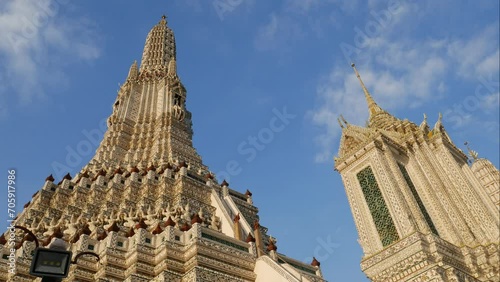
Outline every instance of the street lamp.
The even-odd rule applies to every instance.
[[[72,253],[69,251],[56,250],[43,248],[37,248],[33,257],[30,269],[30,275],[41,277],[53,277],[64,278],[68,276],[69,267],[71,262]]]
[[[93,252],[84,252],[78,253],[72,261],[72,252],[66,250],[67,243],[62,238],[55,238],[49,248],[45,248],[39,247],[39,242],[35,235],[28,229],[24,227],[15,225],[14,228],[20,229],[27,233],[34,239],[36,247],[32,260],[30,268],[30,275],[42,277],[42,282],[59,281],[68,276],[70,264],[76,264],[79,257],[83,255],[91,255],[96,257],[99,262],[99,256]]]

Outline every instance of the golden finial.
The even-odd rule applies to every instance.
[[[466,145],[470,158],[471,156],[475,162],[478,158],[478,153],[470,148],[469,143],[467,141],[463,143],[465,144],[463,145]]]
[[[160,23],[166,23],[167,21],[167,17],[164,13],[161,18]]]
[[[360,83],[365,95],[370,113],[372,114],[376,112],[377,112],[378,105],[375,102],[371,96],[368,90],[364,84],[361,78],[359,73],[356,68],[354,63],[351,63],[351,67],[352,67]]]

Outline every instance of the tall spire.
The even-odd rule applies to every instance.
[[[152,28],[147,37],[142,57],[140,70],[142,71],[148,69],[159,69],[157,68],[165,69],[171,59],[175,59],[176,55],[176,49],[174,33],[167,25],[166,15],[163,15],[160,21]]]
[[[367,102],[370,115],[374,114],[377,112],[383,111],[376,103],[372,97],[368,90],[364,84],[361,78],[359,73],[356,68],[354,63],[351,63],[351,67],[352,67],[359,81],[364,92],[365,97]]]
[[[171,29],[167,27],[166,17],[164,15],[157,24],[153,26],[146,39],[141,65],[138,70],[136,61],[131,65],[126,82],[120,87],[117,99],[113,107],[113,112],[108,121],[109,127],[93,159],[87,167],[90,171],[99,171],[104,164],[109,170],[118,167],[124,169],[136,167],[142,169],[151,165],[160,166],[169,163],[186,162],[193,168],[205,169],[201,159],[192,144],[192,129],[191,114],[186,107],[186,98],[187,92],[176,72],[175,49],[174,35]]]
[[[386,111],[381,108],[374,100],[364,84],[353,62],[351,65],[360,83],[364,93],[367,103],[369,112],[368,127],[381,129],[388,130],[392,128],[397,124],[401,122],[400,120],[390,114]]]

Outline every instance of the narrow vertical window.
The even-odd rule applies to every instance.
[[[414,185],[412,182],[410,177],[404,165],[398,163],[399,168],[406,182],[409,187],[412,194],[416,201],[419,208],[423,215],[425,220],[431,231],[433,233],[439,236],[439,235],[436,228],[421,199],[418,194]]]
[[[371,214],[379,236],[384,247],[400,239],[390,214],[376,180],[371,167],[367,167],[359,172],[357,176],[359,182],[365,199]]]

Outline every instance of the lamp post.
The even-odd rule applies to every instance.
[[[54,238],[52,242],[50,242],[49,248],[45,248],[39,247],[39,243],[37,237],[28,229],[24,227],[15,225],[14,228],[20,229],[29,234],[34,240],[36,248],[32,260],[30,268],[30,275],[42,277],[42,282],[60,282],[64,278],[68,276],[69,268],[70,264],[76,264],[78,259],[79,258],[84,255],[91,255],[96,257],[99,262],[99,256],[93,252],[84,252],[78,253],[72,261],[72,252],[67,250],[67,242],[60,238]]]

